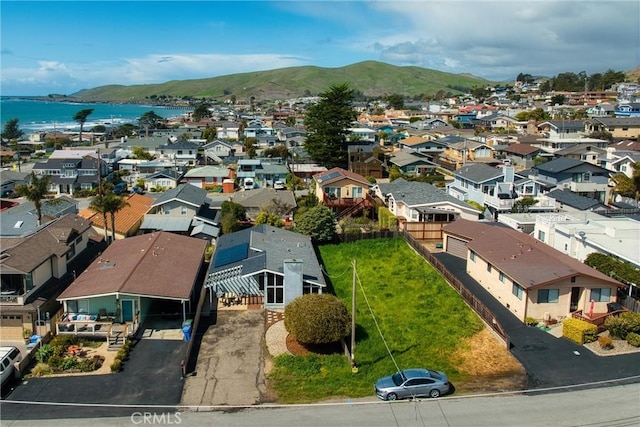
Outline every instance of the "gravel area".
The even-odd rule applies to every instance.
[[[635,353],[640,353],[640,347],[636,347],[632,346],[624,340],[613,339],[613,348],[609,349],[603,349],[597,341],[583,345],[594,353],[600,356],[612,356],[624,354]],[[599,335],[607,335],[609,334],[608,330]]]
[[[291,354],[288,350],[286,344],[286,340],[288,333],[285,328],[283,319],[272,324],[267,330],[265,336],[265,340],[268,350],[271,355],[275,357],[281,354]]]

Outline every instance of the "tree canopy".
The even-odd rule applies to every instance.
[[[145,134],[147,138],[150,127],[154,129],[158,126],[158,123],[163,121],[164,119],[153,111],[145,112],[142,116],[138,118],[138,122],[140,127],[145,129]]]
[[[308,132],[305,144],[305,148],[313,160],[329,168],[338,167],[347,168],[348,156],[347,152],[349,129],[356,118],[357,114],[353,107],[354,90],[346,83],[336,85],[331,86],[329,90],[320,95],[320,101],[308,108],[304,122]]]
[[[14,186],[15,193],[22,197],[24,197],[29,201],[33,202],[36,210],[38,226],[41,224],[42,214],[42,200],[49,191],[48,187],[51,179],[50,175],[45,175],[39,176],[32,172],[26,184],[21,184]]]
[[[211,116],[211,113],[209,109],[211,106],[210,104],[206,102],[202,102],[196,106],[192,114],[192,119],[195,121],[199,121],[203,119],[203,118],[207,118]]]
[[[19,118],[13,118],[8,120],[5,124],[1,135],[2,139],[5,139],[11,141],[15,141],[19,140],[24,136],[24,132],[19,127]]]
[[[331,210],[324,206],[318,205],[307,210],[296,220],[295,231],[309,236],[318,241],[331,241],[336,235],[336,229],[337,221],[335,215]]]
[[[79,111],[73,116],[73,120],[77,121],[80,125],[79,140],[81,144],[83,140],[82,136],[84,125],[84,123],[86,123],[88,116],[93,113],[94,109],[90,108],[91,109],[84,109]]]

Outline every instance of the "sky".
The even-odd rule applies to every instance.
[[[130,85],[159,83],[308,65],[333,68],[371,60],[402,66],[416,66],[454,73],[468,73],[494,81],[513,81],[520,72],[545,77],[567,72],[594,74],[608,70],[627,71],[640,66],[640,1],[522,0],[492,1],[477,0],[369,1],[310,0],[270,1],[33,1],[1,0],[0,5],[0,94],[30,96],[56,93],[70,95],[80,90],[111,84]]]

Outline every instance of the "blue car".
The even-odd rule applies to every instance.
[[[451,386],[445,373],[438,371],[420,368],[402,370],[393,375],[384,377],[377,380],[374,387],[376,394],[381,400],[392,401],[399,399],[421,397],[427,397],[436,398],[451,391]]]

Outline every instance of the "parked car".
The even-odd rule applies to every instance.
[[[275,181],[273,185],[273,188],[276,190],[280,190],[285,189],[285,183],[282,181]]]
[[[10,379],[15,375],[14,363],[22,361],[20,350],[15,347],[6,347],[2,346],[4,347],[0,347],[0,367],[1,385],[3,385]]]
[[[417,397],[427,397],[436,398],[451,391],[451,386],[445,373],[433,370],[420,368],[402,370],[390,376],[383,377],[377,380],[374,387],[376,394],[380,399],[390,401],[398,399]]]

